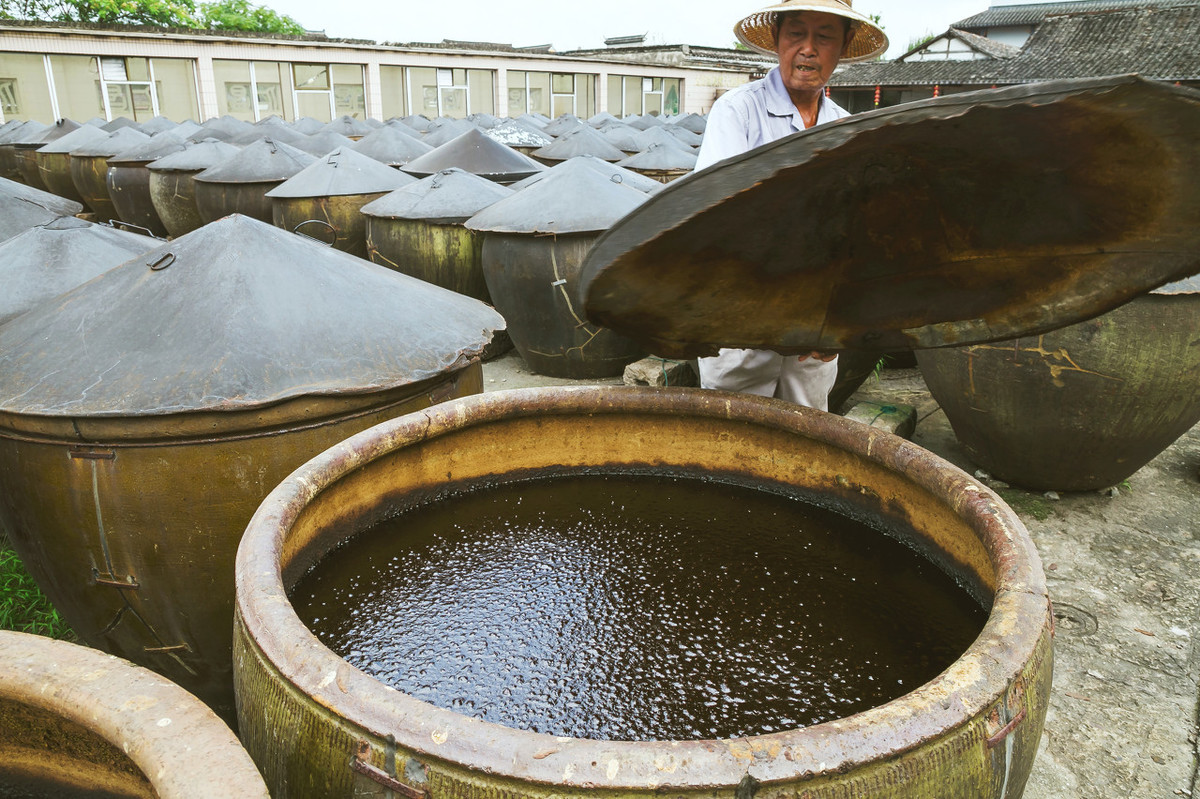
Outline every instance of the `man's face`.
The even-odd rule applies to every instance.
[[[783,83],[789,91],[808,93],[822,90],[830,79],[837,65],[850,44],[844,18],[830,13],[806,11],[789,13],[781,18],[776,46]]]

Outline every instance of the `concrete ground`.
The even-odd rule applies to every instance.
[[[1024,796],[1028,799],[1161,799],[1197,796],[1198,783],[1197,714],[1200,684],[1200,429],[1198,425],[1114,492],[1070,493],[1057,499],[992,483],[1027,525],[1043,560],[1057,620],[1054,686],[1039,755]],[[860,400],[915,405],[919,421],[912,441],[971,473],[978,471],[957,442],[947,420],[929,394],[918,370],[888,370],[869,380],[847,404]],[[484,366],[485,390],[588,383],[621,385],[620,378],[598,381],[557,380],[532,374],[514,352]]]

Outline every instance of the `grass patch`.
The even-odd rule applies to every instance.
[[[1015,489],[1004,489],[997,492],[1008,505],[1021,516],[1029,516],[1039,521],[1046,521],[1053,513],[1053,508],[1051,502],[1042,496]]]
[[[5,537],[0,534],[0,629],[13,630],[67,640],[77,640],[74,633],[42,593]]]

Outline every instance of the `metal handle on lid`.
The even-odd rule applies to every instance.
[[[160,271],[164,270],[174,263],[177,257],[171,252],[167,252],[157,260],[147,265],[153,271]]]
[[[111,219],[106,225],[113,228],[130,229],[141,232],[150,237],[162,241],[166,241],[166,238],[158,236],[150,229],[142,226],[116,219]]]
[[[293,228],[293,233],[306,237],[330,247],[335,246],[338,240],[338,230],[331,224],[323,220],[311,219],[300,223]],[[332,232],[334,239],[330,242],[326,242],[316,237],[300,232],[300,228],[312,224],[322,225]]]

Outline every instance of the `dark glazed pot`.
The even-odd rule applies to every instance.
[[[267,193],[301,171],[316,160],[313,156],[285,143],[267,137],[246,146],[242,151],[226,160],[195,175],[193,179],[197,206],[201,220],[206,224],[231,214],[241,214],[269,224],[273,222],[273,204]]]
[[[149,186],[152,204],[171,237],[179,237],[203,226],[196,201],[193,176],[232,157],[240,151],[238,147],[211,138],[188,146],[185,150],[155,160],[146,166],[149,172]]]
[[[376,796],[388,784],[404,796],[529,798],[782,797],[901,799],[1019,799],[1032,766],[1049,698],[1052,666],[1052,616],[1039,558],[1022,524],[1000,499],[969,476],[909,442],[823,412],[761,398],[702,390],[572,388],[492,393],[444,405],[369,429],[312,459],[268,496],[248,526],[237,556],[236,680],[242,741],[261,768],[275,798]],[[939,676],[899,698],[850,717],[801,729],[733,740],[624,742],[556,738],[478,720],[416,700],[357,670],[320,642],[298,619],[286,592],[302,574],[334,547],[390,515],[452,486],[478,488],[512,479],[567,474],[591,469],[734,477],[744,484],[811,493],[931,552],[953,575],[978,588],[991,604],[989,620],[975,642]]]
[[[506,321],[514,345],[532,371],[551,376],[578,379],[620,375],[627,364],[645,355],[646,351],[632,340],[587,321],[578,292],[580,271],[587,252],[604,230],[642,203],[648,195],[615,182],[578,161],[565,163],[539,182],[486,208],[466,222],[467,229],[484,233],[483,270],[489,294]]]
[[[73,184],[86,205],[97,216],[96,221],[106,222],[120,218],[110,196],[107,183],[108,159],[135,146],[149,141],[150,137],[133,127],[122,127],[110,134],[107,138],[91,144],[82,146],[71,151],[70,171]]]
[[[168,232],[153,204],[150,189],[150,173],[146,166],[157,159],[185,149],[184,141],[169,131],[153,137],[147,141],[108,159],[108,172],[106,180],[109,195],[121,221],[150,232],[156,236],[165,237]]]
[[[302,230],[306,223],[316,222],[332,233],[332,247],[364,259],[368,258],[366,236],[366,219],[360,211],[362,207],[392,191],[417,182],[415,178],[344,146],[319,158],[292,177],[266,194],[272,204],[272,218],[275,226],[291,231]],[[307,235],[320,237],[320,231],[306,231]]]
[[[4,130],[0,131],[0,178],[23,182],[19,167],[16,147],[16,143],[28,139],[35,139],[42,133],[46,132],[47,126],[35,121],[16,122],[11,127],[5,126]]]
[[[536,373],[559,378],[580,379],[620,376],[626,365],[647,355],[641,345],[608,329],[589,323],[574,292],[581,263],[600,234],[568,234],[552,236],[494,233],[484,234],[482,254],[485,278],[490,296],[505,319],[514,345],[529,368]]]
[[[1032,489],[1078,491],[1112,487],[1127,479],[1200,420],[1200,280],[1193,278],[1139,298],[1102,316],[1039,336],[953,349],[917,351],[917,359],[928,385],[973,460],[997,478]]]
[[[94,144],[98,141],[107,139],[108,134],[91,124],[86,124],[35,151],[34,158],[38,166],[40,178],[49,191],[59,196],[78,202],[85,202],[73,182],[71,172],[71,152],[78,147]]]
[[[485,208],[512,195],[511,189],[459,169],[451,169],[437,173],[364,206],[361,213],[365,216],[368,249],[371,261],[485,302],[491,303],[483,273],[482,260],[482,236],[463,227],[463,223]]]
[[[30,186],[48,192],[49,188],[43,180],[36,153],[38,149],[71,133],[83,126],[69,119],[60,119],[53,125],[41,129],[28,125],[22,128],[19,135],[12,140],[15,148],[16,164],[23,182]]]

